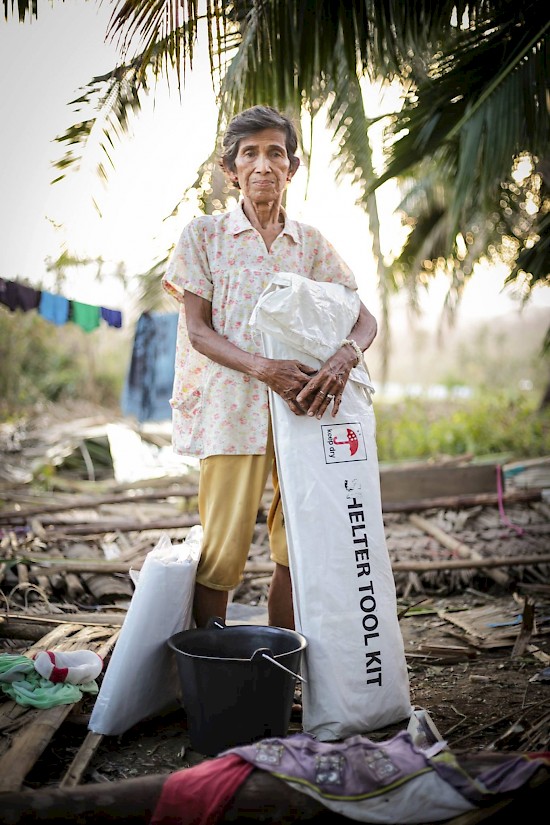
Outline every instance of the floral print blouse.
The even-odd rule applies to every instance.
[[[248,353],[262,353],[261,341],[253,333],[249,320],[254,306],[273,275],[279,272],[294,272],[314,280],[340,283],[352,289],[358,288],[352,272],[328,241],[314,227],[285,218],[284,228],[268,251],[261,234],[251,225],[240,204],[233,211],[219,215],[195,217],[184,229],[169,262],[163,281],[164,288],[180,302],[172,406],[173,446],[176,453],[202,458],[216,454],[265,454],[269,421],[268,388],[263,382],[212,361],[191,347],[187,333],[183,300],[185,289],[211,302],[213,329]]]

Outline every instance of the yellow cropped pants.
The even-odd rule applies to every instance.
[[[231,590],[240,583],[251,544],[258,513],[269,473],[272,472],[274,493],[267,520],[271,560],[288,567],[288,551],[271,428],[269,427],[266,455],[214,455],[201,460],[199,483],[199,513],[203,527],[203,545],[196,576],[197,583],[215,590]]]

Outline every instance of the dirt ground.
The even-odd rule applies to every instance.
[[[427,711],[437,731],[453,751],[550,751],[550,565],[548,561],[548,538],[550,534],[550,504],[542,500],[506,505],[505,520],[496,505],[417,511],[423,514],[385,513],[387,547],[395,573],[400,618],[414,709]],[[118,547],[120,562],[141,563],[158,538],[150,523],[193,516],[194,497],[173,496],[173,489],[133,504],[131,496],[89,504],[90,488],[95,496],[114,490],[89,481],[68,477],[56,493],[28,490],[30,461],[46,448],[29,433],[27,460],[20,442],[6,445],[0,468],[7,476],[2,493],[4,522],[0,527],[2,551],[16,557],[22,552],[57,553],[68,558],[105,559],[103,550]],[[82,783],[105,782],[172,771],[197,764],[206,758],[191,747],[185,711],[180,708],[165,716],[140,723],[121,736],[103,737],[81,779]],[[59,575],[60,590],[51,579],[50,605],[70,616],[70,610],[96,612],[127,609],[131,592],[127,574],[115,576]],[[87,697],[71,711],[25,779],[25,788],[58,786],[85,740],[94,697]],[[265,519],[259,519],[250,559],[257,567],[234,593],[229,616],[232,621],[265,624],[269,571]],[[41,578],[33,579],[32,563],[28,567],[28,582],[21,579],[24,565],[7,564],[0,590],[7,610],[37,610],[24,587],[42,589]],[[486,560],[505,557],[511,561],[497,568],[508,577],[505,586],[479,566],[459,565],[465,556]],[[36,427],[41,434],[47,431],[59,451],[73,455],[73,442],[64,440],[54,427]],[[364,732],[372,739],[379,742],[408,727],[404,719],[385,729]],[[0,650],[16,652],[27,644],[8,637],[0,638]],[[294,712],[288,734],[302,731],[300,712]],[[183,532],[170,528],[171,540],[182,540]],[[26,519],[13,510],[14,506],[35,514]],[[0,736],[9,739],[13,732],[6,727]],[[89,445],[106,451],[90,437]],[[528,556],[536,562],[522,563],[521,556]],[[132,523],[122,531],[123,518]],[[67,428],[65,417],[59,426]]]
[[[455,753],[487,750],[506,751],[542,751],[550,748],[550,682],[544,678],[545,656],[550,657],[550,638],[543,634],[531,639],[530,650],[512,658],[513,645],[519,629],[517,617],[523,608],[521,598],[503,594],[481,593],[471,588],[461,595],[428,597],[400,619],[407,657],[413,707],[427,711],[438,731]],[[188,736],[185,711],[179,710],[139,724],[119,737],[104,737],[83,778],[83,783],[106,782],[158,773],[166,773],[197,764],[207,758],[193,749]],[[93,700],[89,699],[69,717],[27,777],[26,787],[34,788],[57,784],[82,743]],[[465,624],[488,611],[495,621],[481,621],[482,625],[507,625],[491,629],[498,637],[487,636],[486,647],[480,647],[458,627],[441,616],[449,615]],[[382,741],[408,726],[405,720],[392,726],[368,734],[372,740]],[[541,628],[548,624],[550,604],[546,595],[537,614],[541,619]],[[300,713],[294,709],[288,735],[302,731]]]

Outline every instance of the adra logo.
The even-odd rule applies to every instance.
[[[326,463],[342,463],[352,461],[363,461],[367,459],[366,450],[362,431],[361,424],[356,422],[333,425],[322,425],[322,437]]]

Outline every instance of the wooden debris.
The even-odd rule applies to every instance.
[[[438,497],[427,499],[414,499],[397,502],[386,502],[382,499],[382,509],[384,513],[417,512],[430,509],[459,509],[481,505],[486,506],[498,505],[499,497],[497,493],[481,493],[477,494],[470,494]],[[504,504],[520,502],[536,502],[542,500],[543,487],[530,490],[522,491],[514,491],[504,494],[502,498]]]
[[[478,608],[473,608],[463,613],[453,613],[443,610],[438,610],[438,615],[446,621],[462,629],[468,636],[473,638],[476,647],[486,649],[513,646],[516,640],[521,622],[521,617],[518,612],[518,607],[511,598],[508,606],[505,610],[499,605],[488,605]]]
[[[487,574],[496,579],[496,572],[491,569],[498,567],[523,566],[538,564],[550,564],[550,554],[538,554],[525,556],[481,558],[470,558],[461,560],[453,559],[445,559],[438,561],[416,562],[392,562],[393,571],[422,572],[433,570],[447,571],[454,570],[479,569],[487,570]]]
[[[450,536],[430,521],[416,514],[412,514],[409,519],[413,524],[434,537],[444,546],[456,553],[463,558],[475,560],[482,560],[482,556],[474,549],[467,546],[455,538]],[[486,568],[487,574],[499,584],[505,587],[509,585],[509,577],[503,571]]]
[[[535,603],[525,596],[522,614],[522,619],[520,631],[515,641],[511,654],[511,658],[517,658],[523,656],[527,648],[532,636],[535,631]]]
[[[11,741],[7,743],[5,731],[2,732],[3,746],[0,758],[0,792],[15,791],[20,789],[27,774],[50,741],[55,732],[60,726],[75,705],[69,704],[41,710],[39,714],[31,715],[31,722]],[[38,651],[52,648],[63,649],[85,648],[95,650],[104,659],[112,649],[120,631],[112,628],[85,628],[72,624],[58,627],[39,642],[27,650],[26,654],[31,656]],[[5,702],[1,707],[3,717],[10,713],[15,702]],[[94,642],[93,635],[103,638],[102,642]]]
[[[61,781],[59,787],[64,788],[73,787],[79,784],[88,766],[99,747],[103,739],[103,735],[89,731],[82,745],[78,751]]]
[[[431,464],[419,463],[394,467],[381,467],[380,475],[382,499],[387,503],[404,501],[413,490],[416,499],[431,499],[438,495],[459,496],[492,493],[496,491],[496,464],[492,462],[472,464],[463,461],[459,464]]]
[[[96,604],[112,601],[118,597],[131,598],[134,588],[131,581],[128,576],[123,577],[110,575],[98,570],[98,574],[90,573],[82,573],[82,579],[87,589],[92,595]],[[77,559],[84,552],[89,552],[91,546],[81,543],[76,543],[66,547],[65,554],[68,559]],[[98,549],[94,548],[99,561],[101,557]]]
[[[82,614],[47,614],[29,615],[13,613],[8,613],[7,615],[0,617],[0,637],[15,640],[39,641],[54,628],[63,625],[78,623],[83,626],[106,626],[117,627],[123,624],[124,614],[117,615],[112,613],[102,616]]]
[[[186,499],[196,497],[198,493],[198,486],[189,486],[184,488],[170,488],[131,495],[121,493],[108,495],[89,497],[71,497],[70,501],[53,503],[49,501],[33,507],[10,510],[0,511],[0,523],[23,523],[33,516],[42,514],[49,515],[55,513],[77,509],[91,509],[95,510],[99,507],[106,504],[134,504],[148,501],[165,500],[169,498],[182,498]]]

